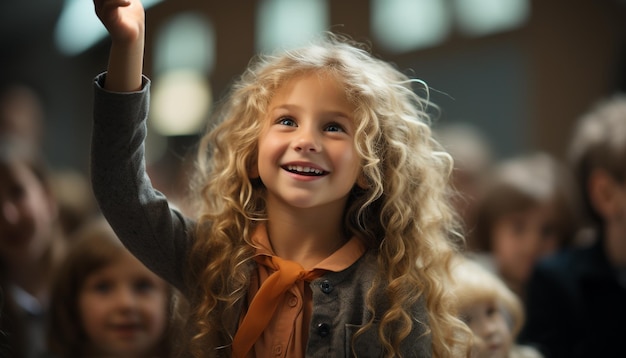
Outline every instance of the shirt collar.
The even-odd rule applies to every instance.
[[[20,287],[16,285],[10,285],[10,291],[12,296],[14,300],[22,309],[30,314],[35,316],[42,315],[45,310],[44,306],[40,303],[38,299]]]
[[[349,267],[359,259],[366,251],[363,243],[358,237],[353,236],[341,247],[326,258],[314,266],[311,270],[319,269],[328,271],[339,272],[344,270]],[[256,246],[256,255],[278,256],[273,251],[268,235],[266,225],[262,222],[255,229],[251,238],[252,243]]]

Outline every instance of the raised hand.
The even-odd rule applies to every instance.
[[[104,86],[108,90],[119,92],[129,92],[141,89],[142,77],[145,25],[145,13],[141,0],[94,0],[96,14],[108,31],[111,37],[112,43],[109,59],[108,72]]]
[[[113,42],[124,43],[135,41],[144,35],[145,21],[144,9],[140,0],[94,0],[95,10],[98,17],[108,31]]]

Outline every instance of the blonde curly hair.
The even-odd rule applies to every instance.
[[[263,184],[248,175],[256,164],[258,138],[267,107],[274,93],[287,81],[303,74],[319,73],[333,76],[344,86],[348,100],[355,104],[356,134],[356,150],[362,161],[362,176],[366,189],[354,186],[345,210],[344,227],[346,234],[360,237],[370,250],[376,250],[378,259],[378,278],[368,293],[367,306],[372,311],[374,293],[384,289],[391,302],[390,310],[375,314],[381,318],[379,336],[389,356],[399,356],[399,343],[407,337],[416,322],[409,308],[419,300],[426,302],[434,356],[441,357],[451,356],[454,349],[464,344],[466,328],[452,313],[446,289],[449,276],[449,263],[460,242],[454,213],[449,203],[450,189],[448,183],[453,161],[431,136],[428,89],[423,82],[409,78],[389,64],[374,57],[364,47],[338,35],[331,35],[306,47],[286,51],[280,54],[257,57],[233,87],[231,93],[216,113],[215,126],[200,140],[196,196],[200,204],[196,240],[189,263],[191,284],[196,286],[192,297],[195,329],[192,350],[198,357],[207,346],[217,347],[233,339],[229,328],[241,313],[234,309],[235,304],[245,298],[252,268],[253,246],[249,237],[256,225],[266,219]],[[425,99],[418,96],[414,88],[417,84],[426,93]]]

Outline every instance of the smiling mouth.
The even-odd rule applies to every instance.
[[[282,167],[288,172],[300,175],[309,176],[322,176],[326,174],[327,174],[327,172],[323,170],[315,168],[303,166],[289,165]]]
[[[127,333],[134,332],[141,330],[141,325],[132,323],[127,323],[129,324],[118,324],[111,326],[111,330],[112,329],[119,332],[123,332]]]

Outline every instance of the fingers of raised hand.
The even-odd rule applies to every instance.
[[[144,10],[140,0],[93,0],[96,14],[100,20],[107,29],[114,41],[126,41],[138,38],[141,34],[144,24]]]
[[[96,12],[96,13],[100,13],[108,11],[110,11],[115,8],[128,6],[131,4],[131,0],[93,0]]]

